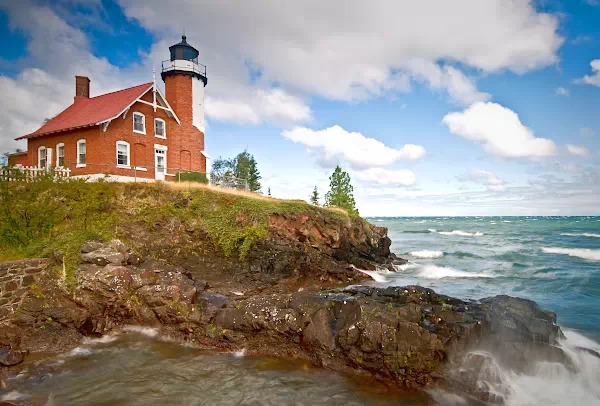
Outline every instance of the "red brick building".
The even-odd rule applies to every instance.
[[[198,51],[186,42],[184,35],[181,42],[170,47],[171,59],[163,62],[161,76],[165,83],[165,96],[158,88],[155,81],[95,97],[90,97],[90,81],[87,77],[77,76],[76,81],[74,103],[34,132],[16,139],[27,139],[28,148],[26,159],[19,161],[25,165],[46,168],[67,167],[71,169],[71,175],[102,176],[109,174],[120,180],[132,180],[138,178],[170,180],[181,170],[188,171],[206,172],[206,155],[204,151],[204,88],[207,84],[206,67],[198,63]]]

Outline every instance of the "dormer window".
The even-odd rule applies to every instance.
[[[137,112],[133,112],[133,132],[136,133],[142,134],[146,135],[145,122],[145,116],[141,113]]]
[[[156,118],[154,122],[155,137],[160,138],[166,139],[166,124],[164,120],[157,118]]]

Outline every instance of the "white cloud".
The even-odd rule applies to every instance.
[[[580,128],[580,136],[589,137],[594,135],[595,133],[594,129],[587,127],[583,127],[585,128]]]
[[[228,7],[218,0],[196,2],[183,0],[167,2],[160,0],[119,0],[128,16],[139,21],[146,28],[160,37],[178,34],[184,26],[189,38],[201,51],[201,58],[209,64],[211,75],[248,84],[247,71],[226,65],[244,68],[249,65],[260,74],[260,83],[277,83],[305,93],[340,100],[356,100],[380,95],[386,92],[409,91],[411,79],[424,80],[434,88],[447,90],[451,97],[463,102],[486,99],[487,95],[476,90],[472,79],[452,66],[437,67],[441,72],[441,84],[429,78],[428,66],[440,63],[457,64],[486,72],[496,72],[508,69],[520,73],[557,63],[557,51],[564,41],[558,33],[559,21],[556,16],[538,11],[530,0],[468,0],[384,1],[365,2],[361,0],[329,1],[309,0],[280,5],[264,0]],[[415,61],[425,61],[421,69],[414,69]]]
[[[487,171],[479,169],[469,169],[465,175],[459,177],[459,180],[469,181],[485,186],[489,191],[502,192],[506,190],[505,181],[497,177],[494,173]]]
[[[333,157],[344,160],[355,169],[375,168],[388,166],[400,160],[416,161],[425,155],[425,150],[421,145],[407,144],[400,149],[390,148],[374,138],[369,138],[358,132],[349,132],[338,125],[326,129],[317,131],[303,127],[299,127],[282,132],[282,136],[296,143],[300,143],[309,147],[319,149],[321,156],[331,161]]]
[[[265,121],[284,124],[310,120],[312,116],[312,111],[301,99],[291,95],[280,89],[256,89],[242,101],[236,98],[228,99],[207,97],[205,102],[206,108],[206,113],[209,118],[224,121],[230,121],[240,124],[259,124]]]
[[[592,69],[592,75],[586,75],[582,78],[575,80],[575,83],[583,84],[587,84],[595,86],[600,87],[600,59],[596,59],[589,62]]]
[[[410,186],[414,184],[416,180],[416,176],[412,171],[406,170],[390,170],[382,168],[370,168],[365,170],[356,172],[355,174],[358,179],[364,182],[386,186]]]
[[[442,121],[447,125],[450,132],[456,135],[481,143],[486,151],[493,155],[504,158],[522,158],[535,159],[555,155],[557,151],[556,144],[551,140],[543,138],[536,138],[532,130],[522,124],[517,114],[511,110],[498,104],[489,102],[477,102],[462,112],[448,113]]]
[[[566,146],[569,153],[580,156],[590,156],[591,154],[588,148],[584,146],[571,144],[567,144]]]
[[[557,95],[564,96],[568,96],[570,95],[570,91],[567,89],[563,87],[557,87],[555,91]]]

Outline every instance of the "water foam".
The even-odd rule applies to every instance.
[[[104,335],[104,336],[97,338],[89,338],[85,337],[83,340],[83,344],[88,345],[104,344],[113,342],[117,340],[119,336],[113,335]]]
[[[431,259],[440,258],[444,256],[444,253],[441,251],[436,251],[422,250],[420,251],[416,251],[410,252],[410,256],[411,255],[417,258],[424,259]]]
[[[141,334],[150,337],[155,337],[159,334],[159,330],[157,328],[153,328],[140,326],[136,326],[130,325],[132,326],[125,326],[122,331],[128,332],[132,332]]]
[[[83,356],[87,356],[90,355],[94,352],[92,349],[83,347],[76,347],[67,355],[75,357]]]
[[[388,278],[380,272],[376,271],[372,271],[364,270],[358,268],[351,264],[351,268],[356,270],[371,277],[371,278],[377,282],[386,283],[384,282],[389,282]]]
[[[588,233],[561,233],[562,236],[579,236],[595,238],[600,238],[600,234]]]
[[[487,273],[476,273],[463,271],[459,270],[449,267],[444,267],[433,265],[425,265],[420,273],[420,276],[429,279],[456,278],[495,278],[495,276]]]
[[[480,232],[470,233],[472,232],[467,232],[460,230],[454,230],[450,232],[439,232],[439,234],[444,235],[450,236],[454,235],[461,236],[483,236],[484,234]]]
[[[569,256],[582,258],[588,260],[596,261],[600,261],[600,249],[574,248],[543,247],[541,248],[544,253],[558,254],[569,255]]]

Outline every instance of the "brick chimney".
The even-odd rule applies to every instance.
[[[84,76],[76,76],[76,90],[75,97],[80,96],[82,97],[89,98],[89,88],[90,80],[88,77]]]

